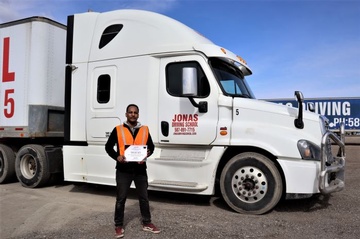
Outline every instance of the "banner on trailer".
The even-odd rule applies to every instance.
[[[331,130],[335,130],[339,128],[340,121],[345,123],[345,129],[348,131],[360,131],[360,98],[333,98],[331,99],[305,99],[303,104],[305,110],[309,110],[308,109],[309,104],[313,104],[315,109],[315,113],[326,116],[329,120],[329,125]],[[266,101],[277,103],[297,108],[298,104],[296,100],[292,99],[267,99]]]

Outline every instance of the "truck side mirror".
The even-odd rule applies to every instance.
[[[196,96],[198,91],[197,71],[197,69],[193,67],[184,67],[182,70],[182,94],[185,96]]]
[[[198,108],[200,113],[205,113],[208,111],[207,102],[205,101],[201,101],[203,102],[196,103],[193,97],[198,95],[198,82],[197,77],[198,79],[197,73],[197,69],[194,67],[184,67],[182,70],[182,94],[183,96],[187,96],[194,107]]]
[[[298,102],[298,117],[294,120],[294,124],[296,128],[302,129],[304,128],[303,115],[303,100],[304,100],[302,92],[298,91],[295,91],[295,96]]]

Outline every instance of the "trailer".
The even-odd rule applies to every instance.
[[[44,185],[52,178],[62,172],[62,158],[55,160],[48,160],[51,153],[50,145],[63,145],[64,139],[64,108],[65,70],[66,26],[45,18],[35,17],[2,24],[0,29],[2,65],[1,71],[2,81],[1,79],[0,132],[0,182],[11,181],[15,176],[15,171],[24,186],[35,187]],[[23,160],[15,161],[16,155]],[[45,144],[49,151],[44,149]]]
[[[123,113],[128,104],[135,103],[140,107],[140,121],[148,126],[156,147],[154,153],[147,161],[149,190],[153,190],[203,195],[220,194],[231,208],[240,213],[263,214],[275,207],[281,198],[304,198],[319,193],[328,194],[344,189],[345,160],[344,125],[339,125],[339,136],[329,129],[328,121],[325,117],[303,109],[304,98],[301,92],[295,91],[298,108],[271,103],[256,99],[247,83],[247,78],[252,72],[245,60],[223,47],[219,46],[182,23],[160,14],[138,10],[117,10],[103,13],[89,12],[69,16],[66,27],[49,19],[37,17],[1,24],[1,45],[0,53],[3,57],[0,104],[0,183],[4,183],[15,176],[24,187],[40,187],[48,184],[59,173],[67,181],[111,185],[115,185],[115,162],[106,154],[104,146],[112,129],[126,120]]]

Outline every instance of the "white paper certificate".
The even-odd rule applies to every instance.
[[[125,160],[129,162],[137,162],[141,161],[147,157],[147,145],[130,145],[125,151]]]

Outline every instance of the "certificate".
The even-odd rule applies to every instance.
[[[143,160],[147,157],[147,145],[130,145],[125,151],[125,157],[127,162],[139,162]]]

